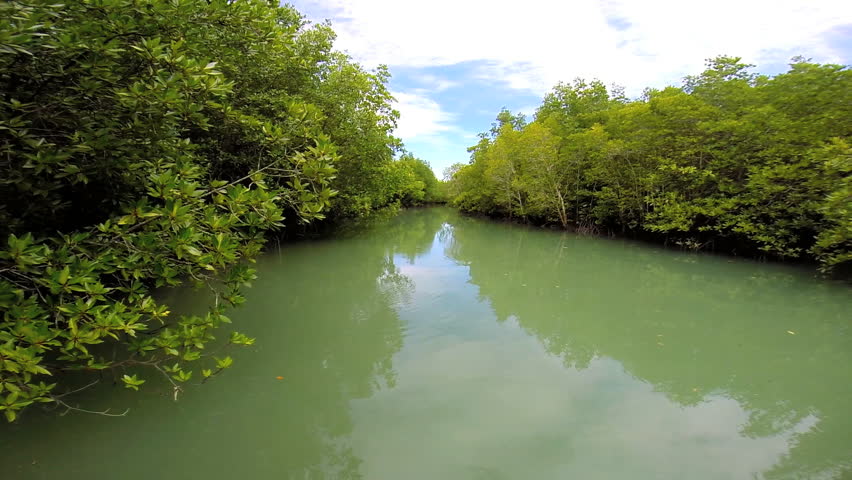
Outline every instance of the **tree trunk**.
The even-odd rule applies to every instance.
[[[559,202],[557,207],[559,218],[563,228],[567,228],[568,224],[568,219],[564,199],[559,188],[555,186],[555,192],[557,196]]]

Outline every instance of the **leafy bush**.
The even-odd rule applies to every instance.
[[[369,168],[388,168],[399,142],[390,135],[397,115],[390,107],[386,69],[368,73],[344,55],[331,51],[334,34],[327,25],[309,26],[295,9],[259,0],[88,0],[64,3],[34,0],[0,3],[0,233],[8,242],[0,257],[0,408],[10,421],[34,402],[56,402],[68,408],[63,372],[112,370],[132,390],[145,382],[136,372],[152,368],[170,379],[177,394],[181,382],[213,376],[230,365],[231,357],[215,358],[205,350],[220,323],[228,323],[226,309],[244,302],[239,290],[254,278],[251,261],[263,248],[266,233],[292,221],[305,222],[323,219],[335,200],[335,186],[344,186],[349,195],[374,195],[371,184],[338,174],[337,164],[355,173],[370,154],[384,160]],[[213,300],[207,315],[175,317],[151,295],[154,289],[188,283],[211,290]],[[104,356],[103,344],[126,346],[127,354]],[[352,124],[366,132],[354,146],[348,138]],[[233,332],[228,343],[244,346],[254,340]]]

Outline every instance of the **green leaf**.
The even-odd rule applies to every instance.
[[[127,388],[139,391],[138,387],[145,383],[145,379],[138,379],[136,374],[129,376],[125,374],[121,378],[124,383],[126,388]]]
[[[220,359],[214,357],[217,363],[216,363],[218,368],[221,369],[225,369],[231,366],[233,362],[232,358],[229,356],[220,360]]]

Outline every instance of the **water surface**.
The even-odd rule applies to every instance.
[[[189,387],[177,403],[155,377],[137,394],[104,384],[76,398],[86,408],[132,409],[122,418],[30,412],[17,425],[0,425],[0,465],[5,479],[171,479],[527,479],[832,479],[852,476],[852,294],[849,287],[815,278],[809,270],[714,256],[676,252],[629,242],[532,229],[462,217],[446,208],[411,210],[358,233],[327,240],[284,246],[259,260],[259,279],[248,292],[246,305],[231,315],[239,330],[258,339],[256,346],[234,352],[235,366],[211,383]],[[203,295],[176,291],[170,294],[180,310],[204,309]]]

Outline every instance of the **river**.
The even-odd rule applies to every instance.
[[[30,410],[18,424],[0,426],[0,476],[5,479],[565,479],[848,479],[852,471],[852,294],[848,286],[817,278],[808,269],[702,254],[679,252],[623,240],[589,237],[466,218],[445,207],[413,210],[332,239],[286,245],[265,254],[258,262],[259,278],[247,292],[248,302],[230,315],[239,330],[258,339],[256,345],[233,352],[235,366],[205,385],[189,386],[175,403],[167,387],[152,377],[139,394],[104,383],[73,399],[87,409],[131,410],[121,418]],[[176,290],[168,295],[178,310],[204,309],[203,295]]]

